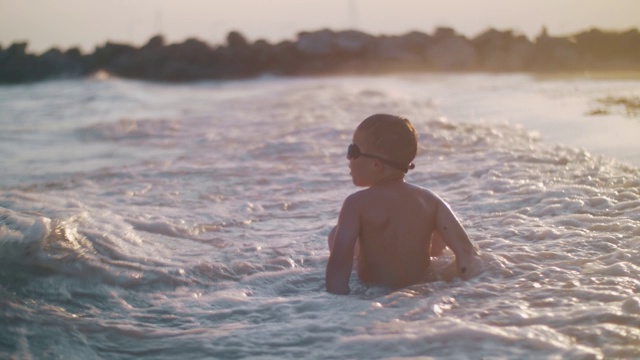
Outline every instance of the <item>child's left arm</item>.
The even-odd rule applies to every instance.
[[[355,245],[358,237],[359,227],[359,214],[355,197],[351,195],[344,202],[339,216],[337,228],[332,248],[330,250],[330,255],[326,270],[326,290],[331,293],[338,294],[348,294],[350,290],[349,287],[349,280],[352,270]]]
[[[435,230],[441,237],[445,244],[453,251],[456,258],[456,266],[460,275],[464,278],[469,278],[478,274],[481,270],[482,265],[479,259],[477,250],[470,240],[467,234],[457,218],[446,202],[439,198],[436,220]]]

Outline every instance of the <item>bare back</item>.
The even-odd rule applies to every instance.
[[[430,244],[435,225],[436,214],[439,202],[437,196],[425,189],[403,182],[372,187],[354,194],[360,206],[360,223],[359,238],[360,250],[358,256],[358,275],[363,282],[379,284],[394,288],[403,287],[423,281],[430,265]]]
[[[440,249],[445,245],[452,250],[456,258],[456,269],[463,278],[475,273],[477,253],[467,234],[447,203],[430,191],[404,182],[404,174],[414,167],[412,163],[417,151],[417,137],[414,128],[407,119],[384,114],[377,114],[365,119],[354,132],[352,143],[348,147],[347,155],[351,177],[354,185],[368,188],[348,196],[343,203],[338,219],[338,224],[328,235],[330,254],[325,274],[327,292],[346,295],[350,291],[349,281],[353,266],[354,254],[357,254],[358,275],[363,282],[394,288],[399,288],[425,281],[429,272],[432,235],[436,235]]]

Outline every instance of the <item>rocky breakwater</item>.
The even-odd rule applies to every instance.
[[[565,37],[552,37],[544,30],[533,41],[514,32],[491,29],[469,40],[450,28],[438,28],[431,34],[412,32],[398,36],[375,36],[355,30],[341,31],[323,30],[299,33],[294,41],[283,41],[274,45],[262,39],[251,43],[239,32],[229,32],[225,45],[213,46],[197,39],[189,39],[181,43],[169,44],[159,35],[152,38],[143,47],[108,42],[96,48],[93,53],[83,54],[76,48],[63,51],[52,49],[40,55],[27,53],[27,43],[15,43],[4,49],[0,48],[0,83],[19,83],[58,78],[87,76],[102,71],[120,77],[159,81],[188,81],[208,79],[232,79],[253,77],[263,74],[286,76],[346,73],[367,74],[396,71],[479,71],[502,72],[595,71],[640,71],[640,32],[636,29],[623,32],[607,32],[595,29]]]

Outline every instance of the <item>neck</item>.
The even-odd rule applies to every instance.
[[[384,185],[397,182],[402,182],[404,178],[404,174],[400,172],[393,172],[393,173],[386,175],[383,176],[376,181],[374,182],[373,186],[377,186]]]

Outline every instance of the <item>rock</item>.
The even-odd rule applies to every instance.
[[[245,48],[249,46],[249,44],[243,35],[236,31],[233,31],[228,34],[227,39],[227,43],[230,48]]]
[[[438,70],[444,70],[448,71],[455,70],[472,70],[476,65],[476,59],[477,55],[475,49],[469,41],[462,36],[458,35],[450,28],[438,28],[432,39],[432,45],[428,47],[425,53],[425,57],[428,62]]]
[[[104,46],[96,48],[94,52],[90,57],[91,67],[97,70],[103,69],[108,71],[110,68],[112,63],[120,57],[133,54],[136,50],[133,46],[122,44],[107,42]]]
[[[109,57],[103,68],[114,75],[122,77],[161,81],[187,81],[199,79],[205,79],[209,77],[212,49],[205,43],[196,39],[187,39],[182,43],[165,46],[163,37],[155,36],[145,45],[139,49],[113,48],[114,55]],[[124,51],[114,51],[120,49]]]
[[[262,73],[267,72],[269,67],[272,66],[273,52],[273,48],[266,40],[259,40],[252,44],[247,41],[243,35],[235,31],[231,31],[227,37],[227,46],[218,48],[216,52],[217,62],[215,62],[216,73],[216,77],[223,78],[243,78],[254,77]]]
[[[421,32],[413,31],[402,36],[398,39],[404,44],[405,49],[413,53],[420,54],[424,54],[425,50],[430,46],[433,41],[432,37],[426,34]]]
[[[77,77],[87,74],[87,66],[79,50],[76,48],[63,53],[59,49],[53,48],[38,56],[26,53],[27,43],[17,43],[12,45],[7,49],[0,52],[0,83],[17,83],[39,81],[52,78],[71,77]]]
[[[298,49],[296,44],[290,41],[283,41],[275,45],[274,45],[270,52],[270,62],[269,73],[276,75],[290,75],[301,74],[300,70],[304,61]]]
[[[622,33],[606,32],[596,29],[595,29],[572,36],[574,37],[576,50],[586,66],[590,68],[594,68],[605,67],[610,69],[620,67],[632,67],[640,62],[640,33],[636,28]]]
[[[334,33],[327,29],[317,31],[315,32],[300,32],[297,37],[297,40],[294,47],[302,54],[312,56],[326,56],[331,54],[333,46],[333,41]]]
[[[532,65],[531,69],[539,71],[579,70],[580,57],[577,50],[576,44],[567,38],[557,37],[552,37],[547,34],[546,28],[543,28],[541,34],[537,37],[534,49]]]
[[[421,62],[422,57],[413,52],[406,44],[401,37],[382,37],[376,41],[372,52],[372,56],[380,60],[387,62],[401,62],[405,64],[413,62]]]
[[[257,76],[265,73],[277,75],[307,75],[349,72],[362,73],[375,73],[404,70],[459,71],[515,71],[640,70],[640,32],[636,29],[618,33],[594,29],[568,37],[551,37],[544,29],[534,42],[511,31],[488,30],[472,40],[458,34],[451,28],[437,28],[432,36],[416,31],[399,36],[373,36],[360,31],[350,30],[335,32],[327,29],[299,33],[295,41],[283,41],[274,45],[260,39],[251,45],[240,32],[232,31],[227,35],[226,44],[216,47],[194,38],[175,44],[167,44],[162,35],[156,35],[140,48],[109,42],[95,49],[93,53],[84,55],[76,47],[65,51],[52,49],[40,55],[28,54],[26,42],[15,43],[6,48],[0,47],[0,83],[16,83],[60,77],[82,76],[102,69],[117,76],[158,81],[187,81],[203,79],[231,79]]]
[[[243,52],[245,68],[244,68],[243,73],[245,77],[256,76],[267,73],[273,74],[273,70],[276,65],[274,59],[275,47],[264,40],[259,40],[248,46],[250,47],[247,50]]]
[[[502,71],[525,71],[530,69],[531,65],[531,60],[535,50],[535,46],[529,39],[524,36],[520,36],[515,39],[510,48],[505,55],[504,63]]]
[[[453,28],[445,27],[438,27],[435,32],[433,36],[436,40],[447,39],[452,38],[458,36]]]
[[[17,43],[14,43],[7,48],[4,52],[4,56],[5,55],[9,57],[17,57],[26,56],[26,50],[28,46],[28,42],[21,42]]]
[[[35,57],[25,53],[28,45],[25,41],[18,43],[13,43],[5,50],[0,51],[0,83],[19,83],[28,81],[32,81],[30,73],[30,68],[35,64]]]
[[[160,49],[165,46],[165,41],[164,36],[163,36],[159,34],[152,37],[142,48],[143,49],[153,49],[155,50]]]
[[[68,49],[65,53],[65,56],[72,58],[75,58],[80,59],[82,56],[82,54],[79,48],[76,47]]]
[[[515,36],[512,31],[499,31],[494,29],[490,29],[472,40],[472,44],[476,50],[478,65],[481,69],[491,71],[523,71],[530,67],[532,55],[534,51],[534,44],[528,40],[525,36]]]
[[[36,77],[44,79],[46,78],[75,77],[80,76],[85,74],[85,67],[81,60],[81,57],[72,50],[69,56],[69,52],[63,53],[59,49],[53,48],[46,52],[38,58],[38,66],[34,73]]]
[[[335,34],[332,40],[332,45],[338,53],[349,55],[354,55],[363,53],[375,40],[374,36],[359,31],[351,30],[342,31]]]

